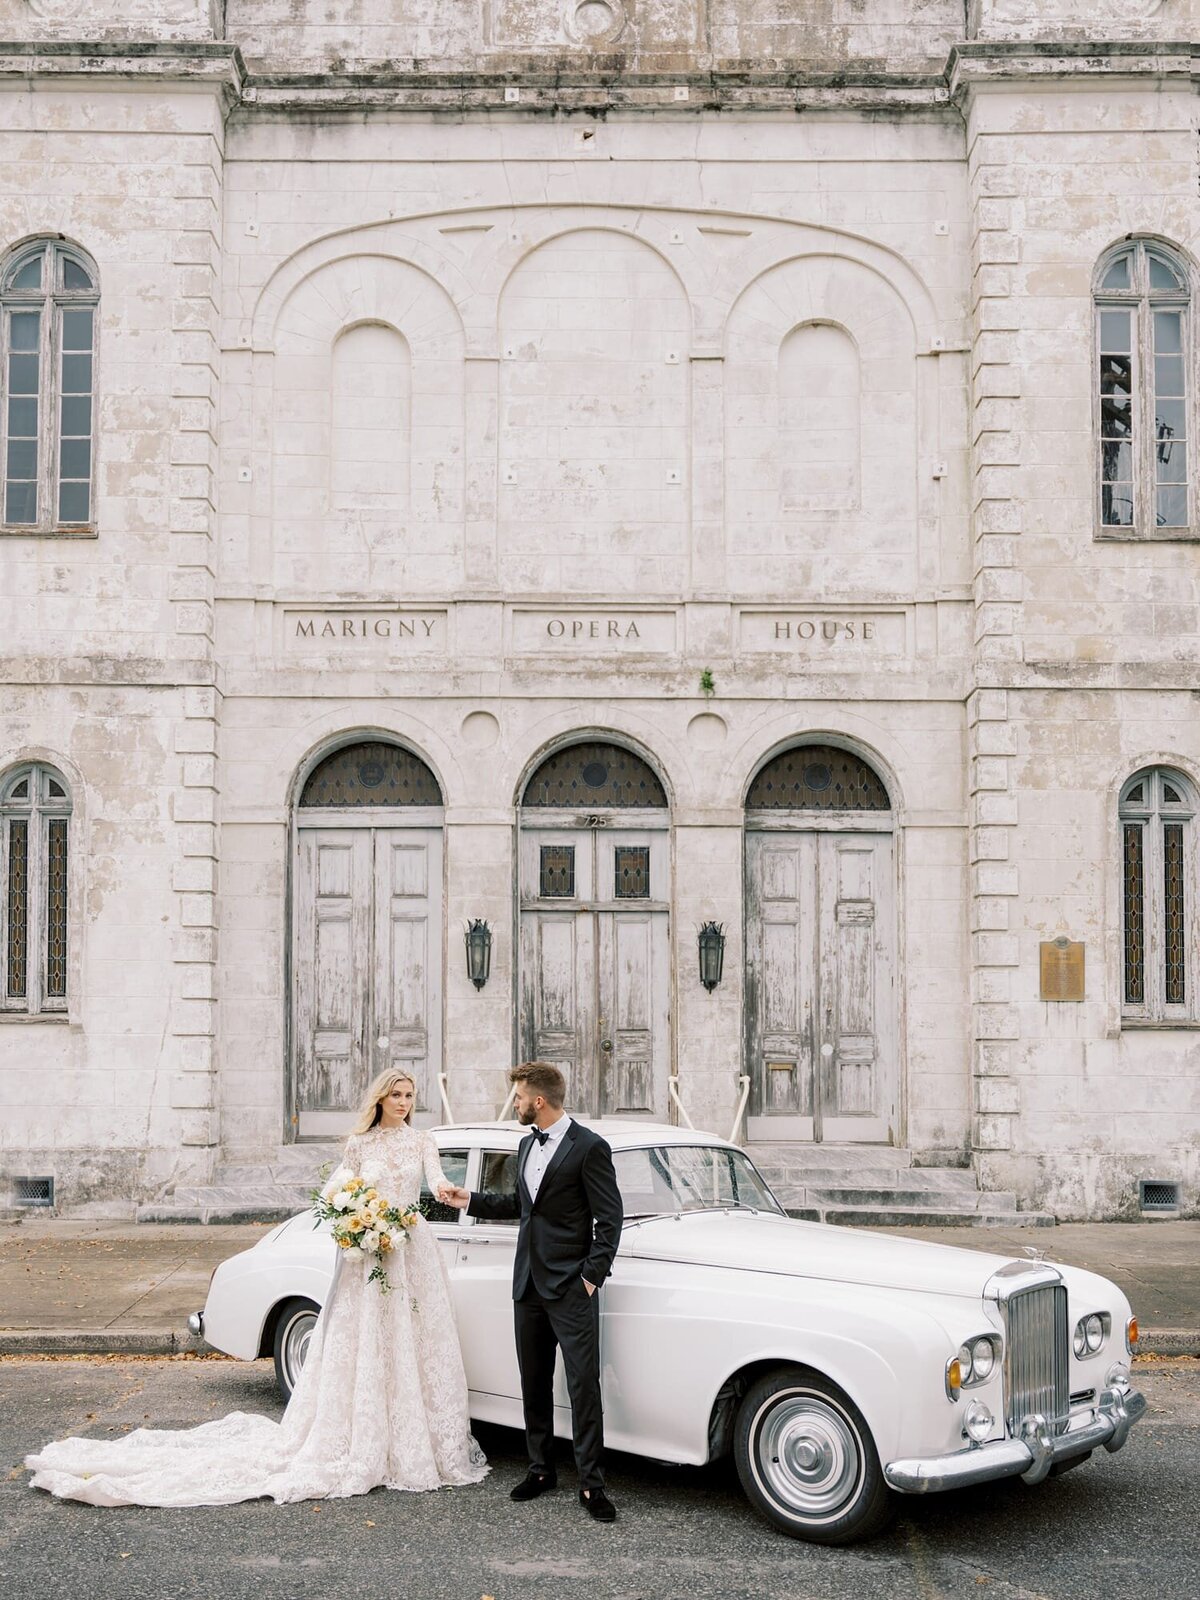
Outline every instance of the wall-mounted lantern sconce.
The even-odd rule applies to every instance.
[[[492,940],[492,932],[486,920],[476,919],[467,924],[464,935],[468,976],[477,990],[481,990],[489,978]]]
[[[698,942],[700,981],[710,994],[720,982],[722,977],[725,940],[723,925],[709,920],[698,929]]]

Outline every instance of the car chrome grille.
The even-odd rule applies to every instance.
[[[1018,1435],[1024,1418],[1031,1414],[1042,1414],[1058,1433],[1066,1427],[1070,1408],[1069,1379],[1069,1349],[1067,1288],[1062,1284],[1036,1286],[1013,1294],[1004,1305],[1007,1328],[1005,1370],[1008,1424],[1011,1434]]]

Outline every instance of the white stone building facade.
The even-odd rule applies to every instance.
[[[51,1177],[59,1208],[116,1216],[337,1132],[376,1069],[412,1062],[428,1120],[496,1114],[511,1061],[536,1052],[565,1062],[581,1110],[693,1120],[831,1166],[876,1146],[955,1168],[1061,1217],[1136,1216],[1142,1180],[1174,1183],[1183,1212],[1200,1207],[1200,690],[1195,429],[1199,0],[892,0],[816,0],[788,21],[748,0],[699,7],[626,0],[505,0],[485,8],[271,0],[0,0],[0,227],[6,496],[0,536],[0,1167],[11,1186]],[[720,983],[701,984],[696,930],[716,922],[725,936]],[[471,981],[462,930],[481,919],[492,933],[487,982]]]

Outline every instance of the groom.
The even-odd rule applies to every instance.
[[[603,1442],[597,1291],[609,1272],[622,1233],[623,1207],[607,1142],[564,1112],[565,1078],[552,1063],[532,1062],[511,1069],[517,1121],[533,1130],[518,1146],[516,1188],[509,1194],[483,1194],[452,1187],[440,1192],[444,1201],[483,1220],[519,1220],[513,1283],[515,1334],[523,1397],[529,1464],[527,1476],[510,1491],[512,1500],[529,1501],[557,1485],[553,1459],[553,1380],[556,1346],[562,1350],[572,1410],[574,1447],[582,1503],[597,1521],[612,1522],[617,1512],[604,1491],[601,1457]]]

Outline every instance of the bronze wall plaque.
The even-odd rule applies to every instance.
[[[1053,940],[1041,942],[1039,946],[1040,964],[1040,997],[1043,1001],[1060,1002],[1082,1002],[1085,997],[1084,943],[1060,937]]]

